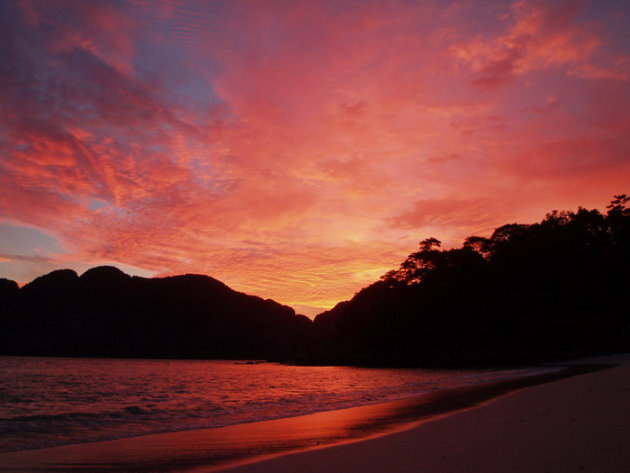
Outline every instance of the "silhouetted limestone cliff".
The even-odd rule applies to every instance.
[[[207,276],[191,275],[149,279],[130,276],[113,267],[98,267],[86,271],[80,278],[73,270],[58,270],[38,278],[18,290],[16,283],[0,281],[0,305],[3,309],[0,321],[0,353],[5,354],[148,357],[251,358],[282,359],[302,351],[311,322],[308,318],[298,315],[289,307],[234,291],[222,283]]]

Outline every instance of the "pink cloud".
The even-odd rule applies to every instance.
[[[467,231],[471,228],[486,229],[492,226],[497,220],[498,214],[503,218],[509,218],[509,212],[513,210],[514,202],[485,197],[463,198],[451,197],[453,198],[419,200],[414,203],[412,209],[392,218],[392,224],[404,228],[411,229],[429,226],[436,227],[464,227]]]
[[[474,86],[493,87],[504,84],[517,76],[533,70],[552,68],[564,68],[566,74],[588,79],[607,79],[624,80],[628,78],[627,57],[622,56],[604,65],[594,63],[602,46],[602,41],[596,32],[599,28],[596,22],[579,21],[578,16],[584,11],[584,3],[576,0],[572,0],[557,4],[548,1],[520,0],[511,5],[511,14],[507,16],[507,27],[505,32],[492,38],[477,37],[471,42],[454,45],[451,49],[451,54],[462,63],[468,65],[477,76],[473,81]]]
[[[135,22],[124,7],[112,2],[74,2],[66,0],[51,0],[44,3],[31,0],[19,0],[18,4],[25,20],[33,28],[49,31],[49,39],[46,46],[53,54],[69,53],[78,48],[90,52],[121,73],[132,74],[135,51],[132,35],[136,27]],[[61,10],[65,11],[63,15],[57,14]]]

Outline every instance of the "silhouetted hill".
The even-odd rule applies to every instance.
[[[18,284],[14,281],[9,280],[4,278],[0,278],[0,315],[4,313],[4,317],[9,317],[10,311],[17,296],[19,292],[19,288]],[[0,330],[2,330],[2,326],[1,324],[3,319],[0,316]]]
[[[3,278],[0,278],[0,298],[11,297],[18,293],[19,288],[18,284],[14,281]]]
[[[0,342],[0,352],[4,354],[151,357],[254,358],[279,359],[302,351],[311,322],[308,318],[296,315],[292,308],[234,291],[222,283],[207,276],[191,275],[149,279],[130,276],[113,267],[98,267],[86,271],[80,278],[73,270],[58,270],[36,279],[19,290],[13,281],[0,280],[0,306],[2,310]]]
[[[530,225],[509,224],[496,229],[490,238],[469,237],[461,249],[441,250],[439,241],[433,238],[421,242],[419,251],[410,255],[400,266],[357,294],[353,298],[316,317],[313,328],[318,347],[312,355],[312,362],[382,365],[447,365],[459,366],[525,363],[620,351],[630,351],[630,311],[626,300],[630,283],[630,211],[626,206],[630,199],[622,194],[610,203],[607,214],[581,208],[576,212],[551,212],[542,222]]]
[[[607,214],[581,208],[576,212],[551,212],[542,222],[529,225],[509,224],[496,229],[490,238],[470,236],[461,248],[442,250],[438,239],[428,238],[400,266],[333,309],[318,315],[314,322],[273,301],[239,293],[209,276],[189,275],[149,279],[130,276],[111,266],[90,269],[80,277],[72,270],[53,271],[18,289],[17,283],[0,278],[0,354],[147,357],[259,358],[305,363],[398,366],[467,366],[519,364],[630,350],[630,313],[626,299],[630,285],[630,198],[622,194],[610,203]]]

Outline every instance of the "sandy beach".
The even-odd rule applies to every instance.
[[[473,408],[434,418],[407,430],[358,442],[281,456],[260,462],[222,470],[226,473],[351,472],[374,473],[398,472],[446,473],[450,472],[489,473],[577,472],[594,473],[628,473],[630,466],[630,363],[627,356],[621,356],[619,365],[602,371],[569,378],[516,391]]]
[[[275,420],[220,428],[150,435],[116,440],[0,454],[0,472],[196,472],[223,471],[233,473],[294,472],[495,472],[539,472],[578,471],[627,473],[630,460],[630,362],[627,356],[579,362],[567,370],[444,392],[438,395]],[[612,363],[618,366],[601,369],[602,363]]]

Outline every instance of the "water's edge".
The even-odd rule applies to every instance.
[[[553,372],[440,391],[415,398],[285,418],[217,428],[155,434],[123,439],[0,454],[0,471],[77,472],[173,472],[197,470],[210,471],[245,462],[256,461],[269,456],[337,444],[388,433],[436,416],[470,408],[519,389],[596,371],[614,366],[613,364],[570,365]]]
[[[357,427],[355,434],[343,439],[301,446],[294,449],[278,452],[272,452],[238,460],[230,460],[214,465],[205,465],[201,472],[215,472],[229,467],[256,462],[279,455],[325,447],[372,438],[411,428],[434,418],[455,413],[462,410],[473,408],[500,398],[522,389],[615,367],[615,363],[602,363],[596,362],[567,365],[558,365],[558,371],[458,388],[449,389],[404,400],[385,403],[374,407],[382,409],[376,416],[366,418]],[[357,411],[371,406],[357,406]],[[370,414],[363,411],[363,415]]]
[[[153,434],[221,427],[290,417],[417,397],[444,390],[554,371],[561,367],[535,367],[507,370],[453,370],[385,369],[330,366],[302,367],[267,363],[252,365],[248,362],[164,360],[65,359],[51,358],[0,358],[0,453],[119,439]]]

